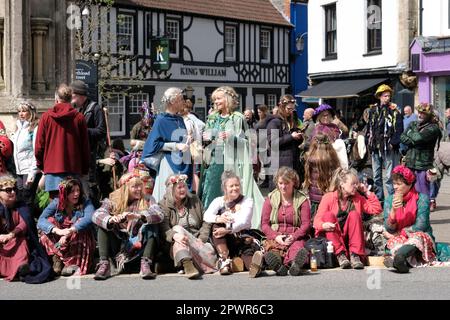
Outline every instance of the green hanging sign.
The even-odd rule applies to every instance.
[[[153,70],[158,71],[164,71],[169,70],[169,43],[168,39],[164,38],[159,38],[161,39],[156,39],[151,41],[151,49],[152,47],[151,56],[152,66]]]

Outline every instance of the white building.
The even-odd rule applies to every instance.
[[[409,69],[409,45],[416,33],[417,0],[317,0],[309,2],[308,11],[308,71],[313,87],[301,93],[302,97],[327,99],[329,103],[341,110],[349,117],[355,106],[365,107],[374,101],[373,94],[380,83],[387,83],[395,89],[394,101],[401,105],[413,102],[413,93],[405,88],[399,81],[400,76]]]
[[[138,108],[146,101],[157,106],[164,91],[173,86],[183,88],[191,85],[194,90],[195,102],[194,111],[204,118],[211,105],[210,96],[214,89],[223,85],[231,85],[241,96],[240,108],[255,108],[257,104],[263,103],[274,106],[289,86],[289,32],[291,25],[272,4],[269,0],[249,0],[245,1],[229,0],[218,1],[212,0],[192,0],[188,2],[176,0],[118,0],[108,15],[106,21],[98,26],[101,37],[92,37],[92,51],[109,51],[114,55],[120,54],[130,57],[125,61],[111,60],[113,72],[106,82],[111,85],[110,98],[102,100],[109,108],[111,134],[119,136],[126,136],[132,127],[140,118]],[[170,69],[159,75],[152,70],[151,52],[152,48],[151,40],[155,35],[169,38],[170,58],[171,62]],[[90,14],[97,14],[93,9]],[[108,44],[105,39],[111,39]]]

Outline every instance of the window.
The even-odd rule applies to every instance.
[[[140,109],[144,102],[147,102],[148,104],[148,94],[146,93],[132,93],[130,94],[129,95],[129,102],[130,110],[129,110],[131,114],[140,114]]]
[[[179,29],[179,21],[177,20],[167,20],[166,23],[166,33],[168,37],[169,41],[169,49],[170,57],[173,58],[178,58],[179,54],[179,38],[180,34]]]
[[[418,71],[420,71],[421,66],[420,65],[420,54],[411,54],[411,69],[413,72]]]
[[[266,63],[270,62],[270,48],[271,38],[271,34],[269,30],[261,30],[260,37],[260,56],[261,62],[265,62]]]
[[[234,26],[225,26],[225,40],[224,38],[225,44],[225,60],[228,61],[236,61],[236,27]]]
[[[325,13],[325,37],[326,41],[325,50],[326,48],[325,57],[328,58],[337,58],[337,33],[336,12],[336,3],[324,7]]]
[[[271,109],[273,109],[276,105],[277,100],[277,96],[274,94],[268,94],[267,97],[267,106]]]
[[[382,45],[382,25],[381,4],[381,0],[368,0],[367,3],[367,52],[381,51]]]
[[[116,136],[125,135],[125,98],[123,94],[111,94],[109,98],[106,101],[107,106],[108,110],[108,119],[110,131],[112,135]]]
[[[124,54],[132,54],[134,50],[133,46],[134,30],[134,15],[119,14],[117,17],[117,41],[118,49],[119,53]]]

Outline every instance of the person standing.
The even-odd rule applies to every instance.
[[[156,172],[155,184],[153,192],[153,196],[158,203],[163,198],[166,188],[165,183],[168,177],[176,173],[181,174],[185,174],[189,177],[187,183],[190,189],[192,180],[192,169],[193,169],[187,136],[187,131],[182,117],[178,115],[185,103],[181,89],[173,87],[166,90],[161,99],[165,112],[158,114],[150,134],[145,143],[141,159],[144,163],[148,167]],[[160,159],[158,164],[154,159]],[[150,164],[153,160],[156,164]]]
[[[372,158],[372,167],[374,180],[376,188],[376,195],[382,203],[384,200],[384,194],[382,172],[383,166],[386,171],[385,183],[389,194],[392,194],[393,190],[391,175],[392,169],[399,163],[400,159],[399,147],[400,143],[400,136],[403,131],[403,117],[397,105],[391,102],[391,98],[393,94],[393,90],[387,85],[383,84],[376,90],[375,97],[381,101],[373,106],[369,112],[369,116],[368,129],[366,135],[367,145]]]
[[[55,106],[43,114],[38,128],[35,146],[35,154],[37,167],[45,174],[45,191],[50,192],[50,196],[53,198],[58,194],[58,187],[60,182],[67,176],[78,176],[87,175],[89,170],[89,145],[88,132],[85,117],[70,105],[72,97],[72,91],[70,87],[65,84],[61,84],[56,91],[55,96]]]
[[[25,202],[29,208],[33,211],[34,205],[34,201],[36,190],[40,176],[36,163],[34,152],[35,141],[37,133],[39,119],[37,117],[36,107],[32,104],[27,102],[21,102],[17,108],[18,114],[15,131],[11,137],[14,147],[14,153],[13,153],[16,172],[17,177],[18,199]]]
[[[419,113],[418,120],[411,123],[406,130],[401,136],[401,141],[408,149],[405,158],[406,166],[413,171],[416,177],[415,187],[418,193],[430,194],[430,183],[427,178],[427,170],[433,168],[434,152],[436,142],[440,141],[442,135],[438,125],[438,121],[433,111],[433,105],[426,103],[421,103],[417,108]]]
[[[82,80],[76,80],[71,84],[72,92],[72,103],[85,118],[88,130],[89,144],[90,148],[89,169],[89,175],[88,179],[89,185],[89,196],[93,202],[95,207],[99,207],[100,194],[96,176],[96,162],[97,158],[102,158],[103,154],[99,149],[101,145],[100,142],[106,138],[106,126],[105,117],[102,108],[96,101],[92,101],[87,97],[88,91],[87,85]]]

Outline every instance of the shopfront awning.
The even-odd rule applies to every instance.
[[[327,99],[336,98],[342,98],[359,97],[361,92],[365,91],[387,80],[386,78],[377,78],[375,79],[340,80],[332,81],[324,81],[304,91],[300,92],[297,96],[304,98],[323,98]]]

